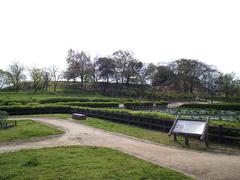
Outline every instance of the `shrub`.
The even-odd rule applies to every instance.
[[[0,128],[2,128],[6,125],[6,121],[8,116],[8,113],[4,111],[0,111]]]

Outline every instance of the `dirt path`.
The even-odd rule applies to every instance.
[[[14,151],[22,149],[60,146],[77,145],[82,145],[97,146],[108,147],[122,151],[148,161],[183,172],[186,174],[191,175],[199,179],[222,179],[226,180],[231,179],[240,179],[240,156],[235,155],[214,154],[210,153],[189,151],[156,144],[129,137],[128,136],[107,132],[103,130],[90,127],[68,120],[59,119],[37,118],[31,118],[34,120],[54,126],[55,126],[67,132],[61,136],[55,137],[48,139],[42,139],[36,142],[18,142],[0,145],[0,152],[5,152]]]

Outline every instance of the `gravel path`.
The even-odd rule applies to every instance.
[[[30,118],[32,119],[50,125],[54,126],[65,131],[66,133],[60,136],[42,139],[44,138],[37,139],[33,142],[27,142],[19,141],[6,144],[0,144],[0,152],[16,151],[22,149],[49,147],[75,145],[82,145],[108,147],[119,150],[137,157],[160,165],[166,167],[180,171],[193,176],[197,179],[221,179],[226,180],[231,179],[240,179],[240,156],[236,155],[212,154],[214,153],[199,152],[174,148],[168,146],[160,145],[138,139],[115,133],[107,132],[103,130],[90,127],[68,120],[49,118]]]

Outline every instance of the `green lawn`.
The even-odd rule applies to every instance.
[[[6,153],[0,154],[0,167],[1,171],[0,175],[0,179],[14,179],[18,180],[25,179],[95,179],[99,180],[116,179],[132,180],[139,179],[151,179],[155,180],[160,179],[179,179],[177,180],[186,179],[191,179],[181,173],[161,167],[118,151],[107,148],[73,146],[69,147],[47,148],[35,150],[27,150],[16,152]]]
[[[0,129],[0,142],[3,141],[7,141],[21,139],[25,139],[33,137],[38,137],[51,135],[60,134],[64,132],[54,128],[40,123],[35,121],[29,120],[18,120],[17,122],[17,126],[12,127],[7,129]]]

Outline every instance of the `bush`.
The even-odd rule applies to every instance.
[[[4,111],[0,111],[0,128],[2,128],[6,126],[6,121],[8,117],[8,113]]]
[[[5,118],[8,117],[8,113],[5,111],[1,111],[0,109],[0,116],[1,118]]]
[[[188,108],[193,108],[208,109],[224,110],[240,110],[240,104],[234,104],[236,103],[228,104],[197,104],[193,103],[195,104],[184,104],[179,107]]]

